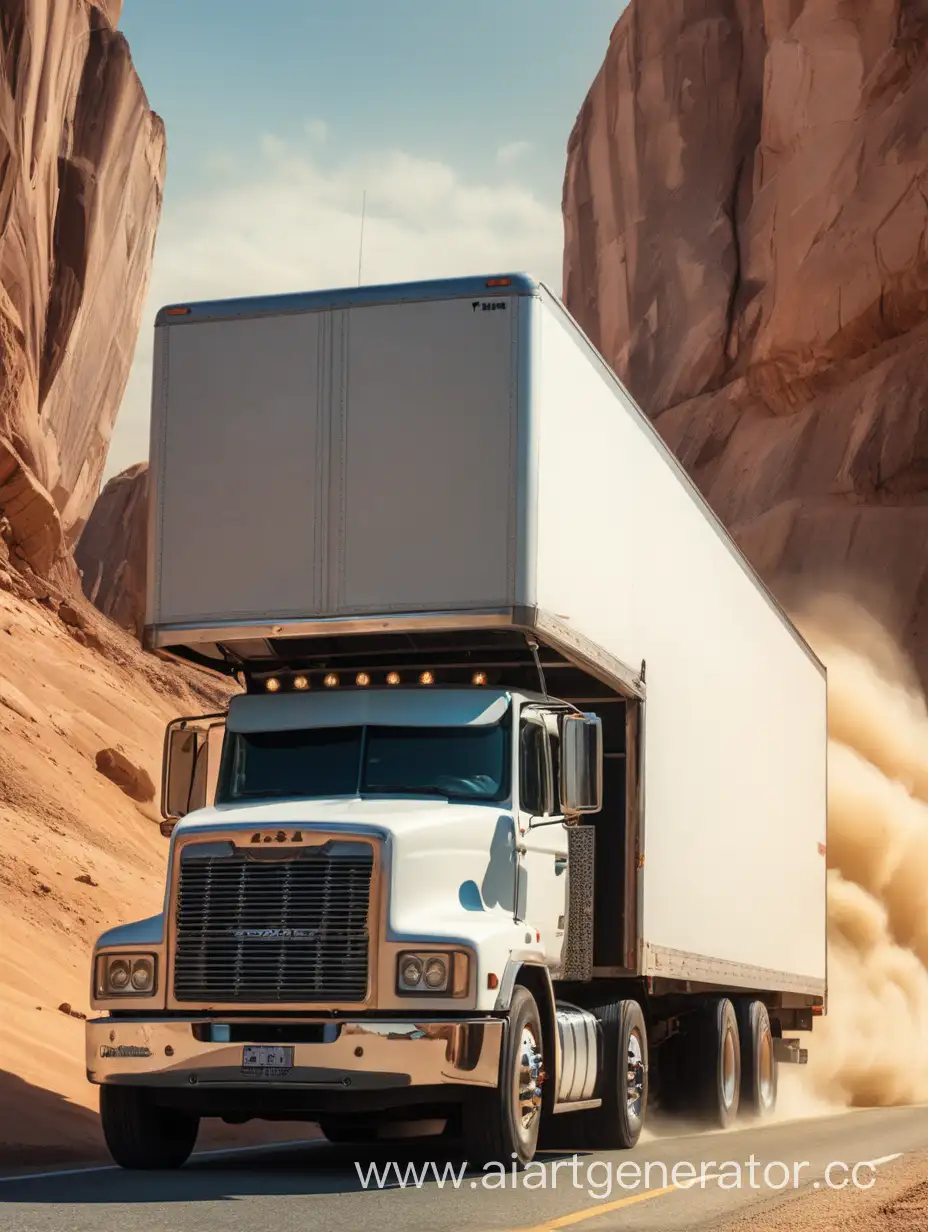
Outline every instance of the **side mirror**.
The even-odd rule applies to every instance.
[[[600,718],[594,715],[569,713],[560,717],[560,810],[566,817],[598,812],[602,808],[603,780],[602,727]]]
[[[219,725],[214,721],[225,717],[211,714],[200,719],[179,719],[169,724],[166,732],[163,763],[161,812],[165,819],[161,827],[162,834],[169,836],[177,820],[189,813],[204,807],[207,803],[208,787],[216,775],[210,776],[209,749],[211,731]],[[200,725],[212,721],[209,726]]]

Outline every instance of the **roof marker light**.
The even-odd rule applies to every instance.
[[[328,688],[336,688],[339,684],[339,678],[337,674],[333,673],[328,673],[324,678],[324,685]]]
[[[423,671],[419,677],[419,683],[426,686],[434,684],[434,674],[430,671]]]
[[[369,686],[371,682],[371,678],[369,674],[365,672],[359,672],[355,678],[355,684],[359,687],[365,687]]]
[[[310,686],[308,678],[304,675],[297,675],[293,681],[293,686],[296,691],[304,691],[308,690]]]
[[[274,677],[270,677],[265,682],[266,691],[274,693],[280,690],[280,680]]]
[[[472,677],[472,684],[476,686],[485,686],[488,680],[486,671],[476,671]]]
[[[386,677],[386,683],[391,686],[395,686],[401,684],[401,677],[399,673],[395,671],[390,671]]]
[[[498,287],[506,287],[511,286],[512,282],[511,278],[492,278],[487,280],[485,285],[489,288]]]
[[[165,310],[166,315],[176,316],[189,315],[191,310],[189,307],[175,306],[177,307],[170,307]]]

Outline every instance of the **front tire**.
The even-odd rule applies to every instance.
[[[476,1091],[474,1099],[465,1106],[463,1116],[464,1141],[469,1163],[479,1166],[495,1160],[507,1165],[510,1160],[522,1167],[532,1160],[536,1150],[541,1119],[542,1085],[544,1078],[544,1046],[540,1013],[534,998],[527,988],[515,986],[509,1013],[509,1021],[497,1089]]]
[[[592,1011],[601,1023],[603,1036],[602,1106],[584,1113],[572,1114],[584,1118],[584,1141],[587,1148],[603,1150],[630,1149],[636,1145],[643,1127],[648,1098],[648,1047],[647,1030],[642,1009],[636,1001],[624,1000],[608,1004]]]
[[[773,1035],[767,1008],[763,1002],[755,1000],[741,1000],[736,1006],[741,1045],[741,1109],[751,1117],[758,1120],[769,1118],[776,1109],[778,1085],[778,1065],[774,1052]]]
[[[179,1168],[186,1162],[193,1150],[199,1130],[199,1116],[157,1105],[145,1088],[106,1084],[100,1087],[100,1117],[105,1140],[115,1164],[129,1170],[158,1170]]]

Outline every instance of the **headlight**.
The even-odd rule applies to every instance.
[[[96,996],[101,999],[125,996],[150,996],[156,991],[156,956],[152,954],[105,954],[97,956],[95,982]]]
[[[458,997],[465,996],[468,989],[469,959],[466,954],[458,952],[404,952],[399,955],[397,969],[397,991],[401,994],[443,994]]]
[[[424,973],[424,983],[431,991],[441,991],[447,987],[448,979],[448,964],[444,957],[433,957],[426,962]]]
[[[402,955],[400,961],[400,988],[407,990],[415,989],[421,984],[423,972],[422,962],[414,955]]]

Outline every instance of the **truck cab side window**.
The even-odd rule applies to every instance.
[[[550,811],[550,801],[546,731],[540,722],[528,720],[522,723],[520,743],[520,801],[522,810],[536,816],[546,816]]]

